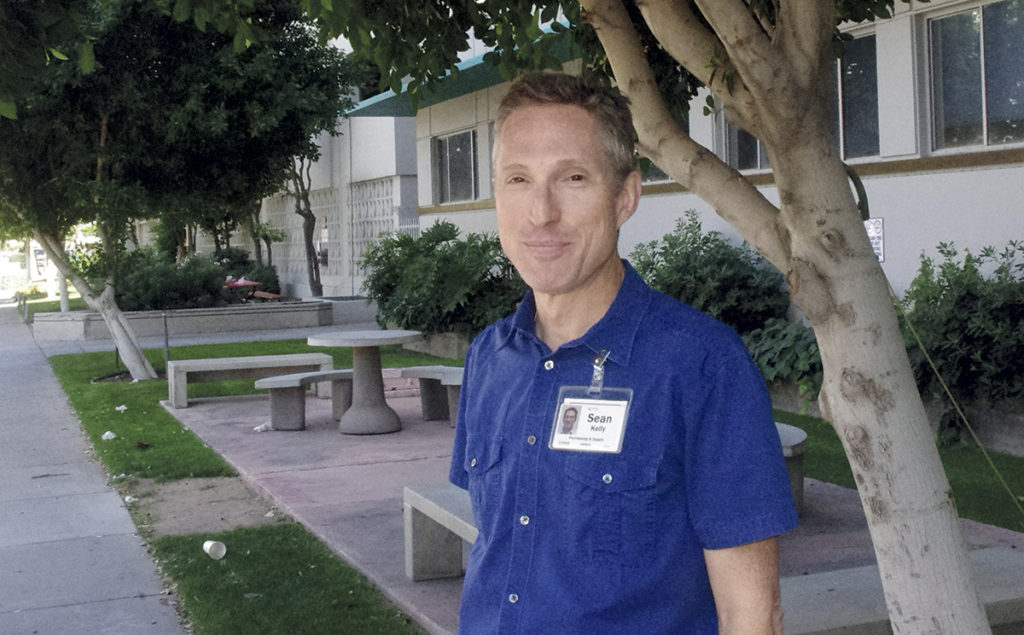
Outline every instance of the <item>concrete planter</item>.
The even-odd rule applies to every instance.
[[[164,331],[164,315],[166,312],[167,328],[170,335],[253,330],[266,330],[326,326],[334,323],[334,304],[326,301],[240,304],[212,308],[125,312],[137,336],[163,335]],[[65,313],[39,313],[34,316],[34,335],[37,339],[78,340],[109,339],[110,335],[101,315],[91,312],[76,311]]]
[[[471,340],[466,336],[454,333],[426,333],[421,341],[404,344],[403,349],[421,352],[441,357],[460,359],[464,357]]]
[[[981,403],[964,404],[963,407],[968,420],[985,449],[1024,457],[1024,404],[1019,400],[1010,400],[993,404]],[[792,412],[802,412],[806,401],[799,394],[795,385],[779,383],[769,386],[773,407]],[[943,408],[937,400],[927,400],[924,405],[933,432],[937,431]],[[810,416],[821,417],[816,401],[811,401],[804,413]]]

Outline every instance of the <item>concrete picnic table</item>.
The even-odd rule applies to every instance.
[[[307,339],[309,346],[348,347],[353,349],[353,372],[352,403],[339,422],[339,430],[346,434],[379,434],[401,431],[401,422],[397,413],[385,403],[379,346],[406,343],[421,339],[421,332],[408,330],[365,330],[360,331],[343,331],[312,336]]]

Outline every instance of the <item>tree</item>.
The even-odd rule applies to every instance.
[[[837,21],[887,17],[895,0],[839,0],[830,3],[789,0],[648,0],[634,4],[613,0],[550,1],[510,3],[493,0],[442,3],[337,1],[332,4],[309,0],[303,4],[330,34],[340,33],[384,72],[383,83],[399,90],[403,76],[412,78],[407,90],[414,99],[423,84],[451,72],[471,33],[496,49],[489,57],[507,71],[552,64],[551,39],[539,26],[561,17],[573,32],[585,73],[608,74],[631,100],[640,150],[674,179],[706,200],[753,246],[785,275],[792,300],[814,328],[824,367],[824,382],[818,405],[841,437],[854,473],[873,540],[894,632],[981,633],[989,628],[972,579],[954,505],[900,335],[889,286],[868,241],[832,128],[833,72]],[[743,176],[691,139],[677,123],[681,105],[700,83],[710,88],[730,122],[759,138],[767,151],[781,203],[773,205]]]
[[[135,220],[164,214],[193,223],[203,218],[232,224],[259,199],[280,189],[295,156],[316,156],[313,134],[333,129],[343,109],[352,67],[338,51],[320,46],[313,31],[298,20],[302,17],[294,2],[264,0],[246,18],[261,31],[261,42],[238,53],[232,36],[202,32],[191,24],[177,24],[154,3],[125,1],[96,4],[89,20],[96,33],[96,71],[86,74],[78,64],[45,64],[19,101],[19,119],[0,119],[0,194],[5,202],[0,212],[30,226],[51,259],[76,287],[89,306],[103,315],[127,369],[138,379],[156,376],[116,305],[114,272]],[[95,221],[103,244],[102,257],[87,271],[77,267],[64,252],[63,239],[70,227],[80,222]]]
[[[295,211],[302,219],[302,234],[306,259],[307,277],[311,295],[317,298],[323,294],[320,272],[320,264],[314,241],[317,217],[312,210],[310,195],[311,179],[310,170],[313,162],[304,158],[299,158],[289,171],[291,186],[290,192],[295,201]]]

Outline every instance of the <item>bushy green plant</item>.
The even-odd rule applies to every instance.
[[[514,310],[525,289],[525,285],[501,250],[498,240],[494,235],[470,234],[460,241],[458,228],[450,222],[437,222],[418,238],[396,233],[382,236],[368,248],[360,263],[369,271],[363,289],[377,305],[377,320],[382,326],[392,322],[400,327],[436,333],[455,332],[471,335]]]
[[[280,285],[277,271],[275,266],[271,265],[254,265],[243,275],[246,279],[261,283],[260,290],[276,294],[280,294]]]
[[[214,258],[219,265],[225,270],[227,274],[237,278],[244,275],[253,268],[253,263],[249,254],[246,250],[236,247],[225,247],[217,251]]]
[[[164,256],[151,247],[132,251],[121,265],[117,279],[117,298],[119,307],[126,311],[209,307],[225,304],[223,292],[224,269],[210,257],[198,254],[190,256],[178,264],[168,262]]]
[[[819,349],[812,329],[800,323],[781,318],[770,318],[763,327],[752,331],[743,336],[744,343],[765,379],[768,383],[783,382],[796,384],[801,395],[808,401],[816,398],[823,380],[823,372]]]
[[[905,316],[957,400],[996,400],[1024,397],[1024,243],[1012,240],[1000,253],[991,247],[983,248],[977,256],[965,249],[961,256],[952,243],[941,243],[938,248],[941,262],[923,256],[919,271],[902,300]],[[908,348],[920,389],[927,396],[942,395],[941,384],[908,329]]]
[[[697,213],[691,210],[676,225],[674,231],[659,240],[637,245],[628,257],[638,272],[653,288],[679,299],[728,324],[741,334],[763,327],[770,318],[784,318],[790,301],[783,289],[783,276],[748,246],[734,246],[725,241],[718,232],[703,232]]]

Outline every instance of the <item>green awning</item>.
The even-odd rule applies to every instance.
[[[504,81],[495,65],[483,61],[482,55],[457,64],[457,74],[449,74],[444,78],[422,87],[420,95],[419,107],[424,108],[494,86]],[[403,86],[403,93],[397,94],[390,90],[361,102],[347,113],[349,117],[410,117],[415,115],[407,93]]]

